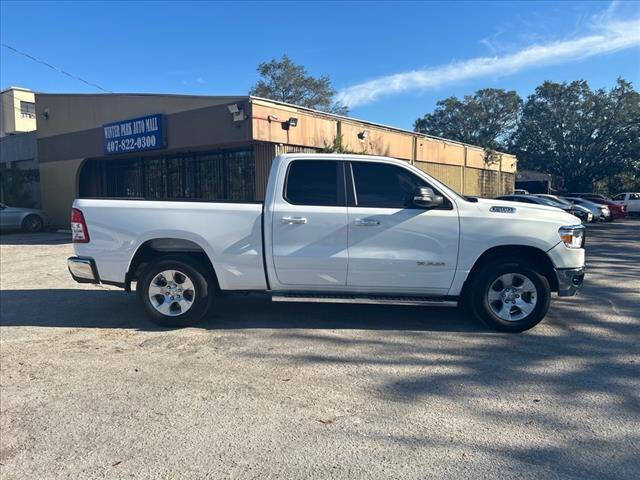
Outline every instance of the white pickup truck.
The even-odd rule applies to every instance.
[[[519,332],[537,325],[548,311],[552,291],[561,296],[573,295],[582,285],[585,271],[584,228],[578,218],[553,207],[463,197],[409,163],[383,157],[329,154],[287,154],[274,158],[263,203],[239,203],[97,199],[78,199],[73,204],[71,227],[76,256],[68,259],[69,270],[75,281],[116,285],[130,291],[132,282],[150,319],[164,325],[181,326],[194,324],[216,306],[216,292],[269,291],[274,301],[396,304],[444,306],[463,304],[480,320],[497,330]]]

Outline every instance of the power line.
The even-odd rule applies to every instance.
[[[102,87],[101,86],[74,75],[62,69],[47,62],[37,58],[25,52],[19,50],[7,44],[3,43],[1,45],[4,47],[30,59],[36,62],[44,65],[69,77],[80,81],[88,85],[96,88],[107,93],[113,93],[113,92]]]

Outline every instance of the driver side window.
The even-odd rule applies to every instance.
[[[366,162],[351,162],[355,194],[355,206],[360,207],[385,208],[412,208],[415,191],[419,187],[434,188],[425,181],[406,169],[396,166],[382,163]],[[445,197],[444,208],[452,208]],[[434,189],[435,194],[441,194]]]

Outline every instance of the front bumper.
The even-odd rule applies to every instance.
[[[70,257],[67,261],[69,271],[74,280],[79,283],[92,283],[96,284],[100,283],[100,280],[95,262],[92,258],[86,257]]]
[[[570,213],[580,219],[582,223],[588,223],[593,221],[593,215],[591,212],[577,211],[572,211],[568,213]]]
[[[569,268],[555,269],[556,276],[558,281],[558,296],[573,296],[582,288],[585,274],[585,266],[577,268]]]

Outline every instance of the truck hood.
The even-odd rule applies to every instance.
[[[560,208],[542,205],[532,204],[511,201],[488,199],[479,199],[477,203],[478,208],[488,215],[503,215],[515,216],[520,219],[541,220],[549,222],[556,222],[561,225],[577,225],[581,224],[581,220],[577,217],[566,212]],[[499,207],[508,207],[515,208],[515,213],[506,213],[492,212],[490,208],[494,206]]]

